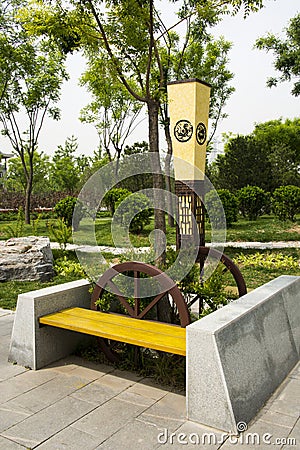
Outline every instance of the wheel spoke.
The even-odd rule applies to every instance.
[[[111,289],[113,294],[115,294],[125,308],[129,314],[130,316],[134,317],[135,314],[133,309],[129,304],[126,299],[115,284],[111,281],[113,280],[109,280],[107,284]]]
[[[140,312],[140,272],[138,271],[134,271],[134,305],[135,317],[139,317],[138,316]]]

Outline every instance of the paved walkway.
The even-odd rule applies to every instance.
[[[288,241],[266,242],[237,242],[229,241],[225,243],[218,243],[217,248],[222,247],[246,248],[253,249],[270,249],[293,248],[300,248],[300,241]],[[122,248],[118,247],[102,246],[97,247],[88,245],[81,246],[74,244],[67,244],[67,250],[78,250],[84,252],[90,253],[95,252],[96,247],[100,252],[108,252],[117,255],[126,253],[130,250],[126,247]],[[149,251],[149,247],[139,247],[134,250],[143,253]],[[51,242],[51,248],[55,249],[59,248],[59,244],[55,242]],[[210,247],[210,242],[205,245]],[[175,250],[175,246],[170,246],[173,247]]]
[[[115,370],[111,366],[93,364],[76,357],[70,357],[38,371],[32,371],[7,362],[7,358],[14,313],[0,309],[0,450],[40,449],[57,450],[63,449],[76,450],[104,449],[109,450],[185,449],[195,448],[198,441],[200,449],[227,449],[231,448],[268,449],[281,449],[288,450],[300,448],[300,427],[299,410],[300,388],[300,364],[294,369],[266,405],[259,413],[246,432],[240,435],[239,443],[234,436],[226,436],[221,432],[185,420],[185,396],[154,384],[151,379],[139,377],[131,373]]]

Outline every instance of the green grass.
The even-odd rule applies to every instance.
[[[266,216],[262,216],[255,221],[251,221],[241,218],[227,230],[227,241],[241,241],[250,242],[257,241],[261,242],[276,241],[293,241],[300,240],[300,218],[298,215],[296,222],[286,221],[287,222],[280,221],[271,215]]]
[[[224,253],[232,259],[237,258],[241,254],[248,255],[252,255],[259,252],[260,254],[267,255],[271,253],[276,255],[277,254],[282,254],[288,256],[292,256],[298,263],[298,268],[291,268],[287,269],[283,268],[278,268],[275,263],[273,267],[269,268],[255,267],[243,267],[242,263],[238,265],[238,266],[246,282],[247,288],[254,289],[281,275],[289,275],[300,276],[300,249],[296,248],[275,249],[269,250],[245,249],[240,249],[228,247],[224,249]]]
[[[19,294],[29,292],[29,291],[41,289],[46,287],[60,284],[78,279],[78,277],[72,275],[67,277],[55,275],[52,280],[48,282],[34,281],[12,281],[2,282],[0,285],[1,286],[0,293],[0,308],[14,310],[17,302],[17,298]],[[60,250],[53,250],[54,261],[66,254],[69,259],[77,261],[76,252],[70,251],[64,253]]]

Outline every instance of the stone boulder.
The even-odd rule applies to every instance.
[[[32,281],[36,280],[43,281],[47,281],[51,279],[54,274],[53,265],[53,256],[51,251],[49,238],[44,237],[28,236],[30,237],[11,238],[6,241],[0,241],[0,281],[18,280],[25,281]]]

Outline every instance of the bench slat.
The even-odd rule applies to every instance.
[[[159,322],[142,320],[131,318],[127,316],[106,313],[79,308],[68,308],[68,309],[44,316],[39,319],[40,324],[53,326],[79,332],[86,334],[98,336],[140,346],[182,355],[186,354],[186,337],[185,329],[175,325],[166,324]]]

